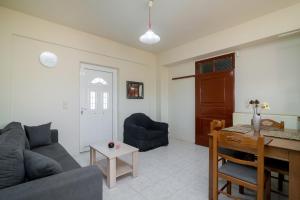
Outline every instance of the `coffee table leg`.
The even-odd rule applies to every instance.
[[[96,157],[96,151],[92,148],[90,148],[90,165],[93,165],[95,163]]]
[[[133,152],[132,155],[132,163],[133,171],[132,173],[133,177],[137,177],[138,175],[138,154],[139,152],[137,151],[135,152]]]
[[[108,161],[108,167],[107,180],[107,184],[109,188],[111,188],[115,186],[116,182],[116,158],[111,158],[113,159],[107,159]]]

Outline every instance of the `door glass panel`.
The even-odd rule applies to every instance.
[[[203,63],[199,63],[200,72],[201,74],[213,72],[213,63],[211,62],[205,62]]]
[[[214,61],[215,67],[215,72],[225,71],[228,70],[232,69],[233,64],[232,61],[232,57],[224,57],[226,58],[221,58],[217,59]]]
[[[107,110],[108,108],[108,94],[109,93],[105,92],[103,94],[103,110]]]
[[[95,110],[96,108],[96,92],[95,91],[91,91],[90,94],[90,110]]]
[[[95,78],[91,81],[92,84],[96,84],[99,83],[103,85],[107,85],[107,83],[103,78],[97,77]]]

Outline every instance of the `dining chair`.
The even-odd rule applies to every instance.
[[[262,119],[261,122],[260,121],[262,127],[264,128],[264,127],[273,129],[284,130],[284,121],[281,121],[280,123],[270,119]]]
[[[234,184],[240,185],[246,188],[253,190],[257,192],[257,200],[264,200],[264,192],[266,188],[266,199],[270,200],[270,171],[265,171],[264,164],[264,136],[251,136],[235,132],[225,131],[213,131],[213,173],[213,199],[217,200],[220,193],[224,194],[231,198],[238,198],[224,191],[224,189],[232,186],[226,183],[219,191],[218,187],[218,183],[219,177]],[[257,159],[252,161],[236,158],[229,155],[223,154],[218,150],[221,148],[230,149],[232,150],[250,153],[257,156]],[[221,157],[225,159],[226,163],[218,167],[218,158]]]
[[[214,131],[218,131],[224,128],[225,128],[225,120],[219,120],[215,119],[210,122],[210,133],[212,133]],[[219,151],[221,151],[225,154],[232,154],[230,155],[234,154],[234,152],[230,150],[224,149],[219,149]],[[218,158],[218,162],[222,161],[220,162],[223,164],[225,164],[226,160],[223,158]],[[231,186],[229,187],[227,187],[227,193],[230,194],[231,194]],[[227,181],[227,185],[231,185],[231,182],[229,181]]]
[[[222,130],[224,127],[225,129],[225,120],[219,120],[215,119],[210,122],[210,132]],[[219,152],[221,152],[223,154],[229,155],[233,157],[240,158],[248,156],[245,153],[232,150],[231,149],[219,148]],[[239,186],[239,193],[243,194],[244,192],[244,187],[240,185]],[[220,158],[217,160],[222,162],[222,164],[225,164],[226,160],[224,158]],[[231,187],[227,187],[227,193],[231,194]],[[229,181],[227,181],[227,184],[229,185],[232,183]]]
[[[210,124],[210,130],[211,132],[215,130],[216,131],[220,130],[224,128],[225,128],[225,120],[219,120],[215,119],[211,121]]]
[[[271,177],[278,179],[278,184],[277,186],[279,191],[282,191],[283,189],[283,182],[285,181],[284,177],[285,175],[288,176],[289,172],[289,164],[287,161],[283,161],[271,158],[266,158],[265,161],[266,169],[274,173],[278,173],[278,177]],[[280,131],[284,130],[284,121],[278,122],[275,121],[270,119],[262,119],[261,121],[261,125],[263,129],[275,131],[277,130]]]

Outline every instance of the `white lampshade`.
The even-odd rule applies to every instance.
[[[141,36],[140,35],[139,41],[140,39],[140,42],[147,44],[154,44],[159,42],[160,41],[160,37],[156,34],[150,29],[148,29],[148,31]]]

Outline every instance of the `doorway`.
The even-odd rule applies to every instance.
[[[89,145],[92,144],[111,141],[112,140],[117,139],[117,70],[111,68],[89,64],[81,63],[80,72],[80,152],[87,151],[89,150]]]
[[[196,74],[195,83],[195,122],[196,126],[195,130],[195,143],[199,145],[205,146],[209,145],[208,139],[208,135],[210,132],[210,122],[214,119],[226,120],[225,121],[226,126],[232,126],[232,115],[234,111],[234,77],[235,59],[235,55],[236,54],[232,53],[212,58],[199,61],[195,62],[195,70]]]

